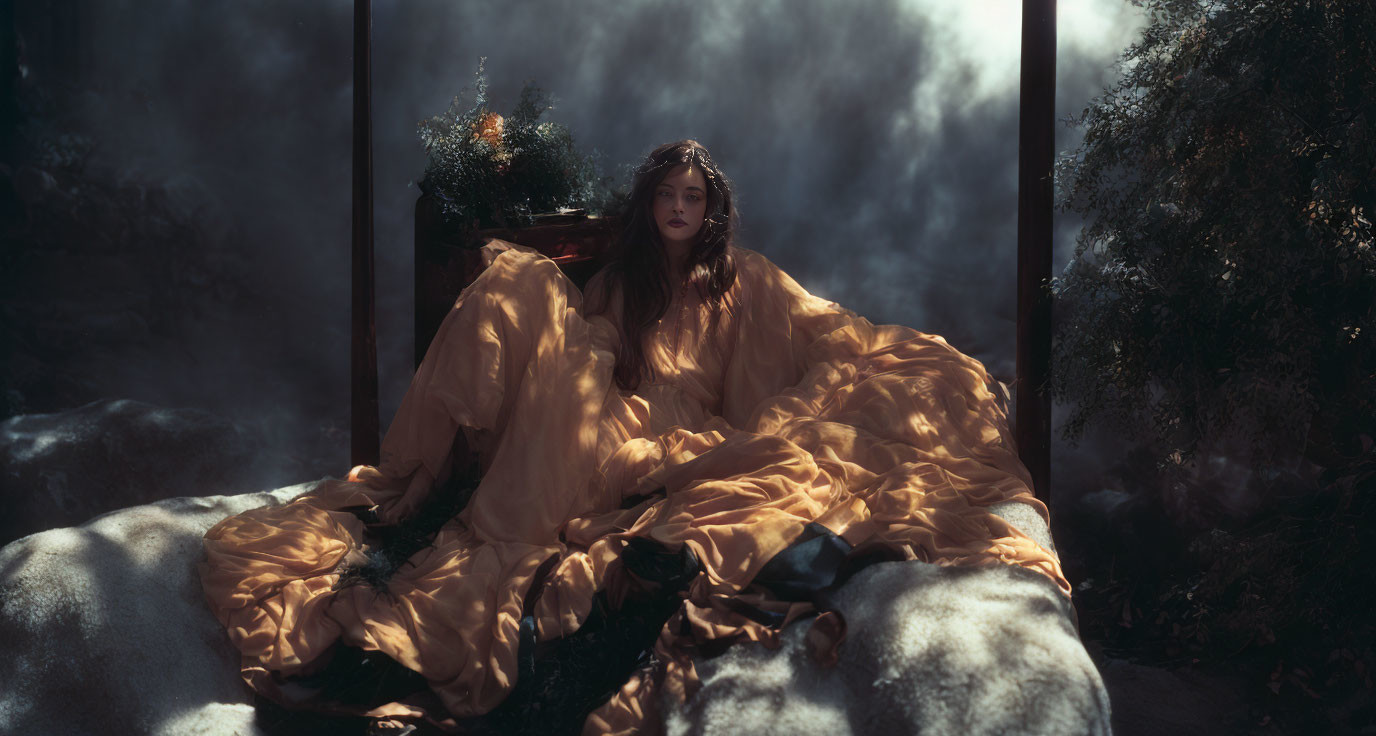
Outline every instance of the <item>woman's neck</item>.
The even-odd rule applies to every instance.
[[[690,249],[690,244],[684,243],[666,243],[665,248],[668,272],[671,282],[676,285],[682,282],[688,276],[685,267]]]

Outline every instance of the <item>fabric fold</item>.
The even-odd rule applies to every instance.
[[[435,337],[383,441],[381,462],[319,486],[288,505],[259,509],[224,520],[206,534],[202,581],[208,602],[242,654],[244,679],[269,695],[272,682],[310,671],[338,644],[382,652],[425,677],[434,696],[408,698],[374,713],[446,724],[493,710],[514,687],[522,603],[533,593],[535,628],[541,641],[571,635],[586,620],[599,590],[616,602],[627,581],[620,557],[627,540],[642,536],[671,551],[687,545],[703,566],[659,636],[654,660],[588,719],[587,732],[655,732],[658,716],[654,692],[687,698],[695,686],[692,656],[740,640],[776,645],[779,625],[816,613],[807,601],[783,601],[755,581],[762,568],[810,528],[862,553],[945,564],[1013,564],[1040,572],[1069,594],[1057,557],[988,511],[993,504],[1018,500],[1047,516],[1016,453],[997,386],[981,364],[938,337],[900,326],[880,325],[808,292],[759,253],[735,248],[739,275],[715,321],[694,301],[690,319],[663,321],[648,333],[646,354],[657,378],[632,391],[619,390],[610,378],[620,337],[613,318],[583,313],[582,295],[552,261],[527,248],[495,240],[482,251],[487,269],[461,294]],[[469,504],[393,575],[385,597],[362,585],[333,590],[342,568],[365,548],[365,526],[349,509],[376,507],[382,525],[406,519],[453,472],[451,450],[459,432],[480,452],[484,475]],[[815,658],[824,665],[844,643],[844,622],[830,617],[813,624]],[[547,574],[533,592],[535,571],[553,557]]]

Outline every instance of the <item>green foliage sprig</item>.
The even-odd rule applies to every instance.
[[[566,126],[540,119],[552,106],[549,94],[527,82],[513,110],[505,118],[490,108],[483,59],[479,64],[471,102],[464,101],[471,91],[466,89],[454,99],[446,112],[419,124],[419,136],[430,157],[420,187],[440,201],[445,216],[465,227],[518,226],[530,224],[532,215],[572,208],[600,212],[610,197],[606,177],[600,177],[595,155],[580,155]]]
[[[1332,0],[1278,3],[1255,0],[1139,0],[1152,22],[1121,58],[1123,78],[1070,122],[1086,126],[1082,147],[1056,167],[1061,208],[1087,217],[1073,259],[1051,288],[1059,303],[1052,394],[1076,402],[1065,432],[1073,440],[1093,417],[1146,428],[1163,447],[1163,466],[1188,462],[1203,441],[1232,431],[1245,439],[1256,463],[1282,462],[1300,452],[1326,467],[1359,451],[1361,436],[1376,436],[1376,246],[1371,223],[1376,197],[1376,5]]]

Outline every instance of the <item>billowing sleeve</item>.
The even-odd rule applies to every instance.
[[[510,410],[508,392],[518,386],[531,352],[532,329],[521,320],[522,312],[514,306],[551,299],[550,295],[522,293],[545,285],[546,281],[532,277],[534,269],[543,264],[519,251],[492,265],[506,249],[488,246],[482,253],[489,266],[463,291],[439,327],[381,443],[379,465],[355,468],[349,479],[361,481],[368,491],[358,503],[379,505],[379,518],[393,524],[409,516],[428,497],[436,482],[449,474],[456,435],[464,429],[500,434]]]
[[[581,294],[551,260],[524,246],[494,240],[481,251],[487,266],[461,294],[439,328],[381,444],[381,460],[377,467],[363,466],[350,476],[363,482],[382,522],[393,523],[409,516],[428,497],[435,484],[449,474],[456,436],[463,430],[470,448],[483,456],[485,494],[472,504],[475,524],[482,522],[490,535],[518,536],[538,527],[542,533],[566,519],[566,508],[582,505],[581,491],[569,490],[583,465],[588,465],[600,410],[610,381],[610,355],[596,349],[588,323],[580,316]],[[519,488],[552,490],[543,505],[510,512],[503,504],[520,507]],[[544,462],[529,463],[530,453],[538,453]]]
[[[726,364],[722,417],[733,427],[754,433],[778,435],[809,442],[805,437],[842,431],[850,437],[833,449],[875,472],[889,472],[899,460],[934,464],[954,478],[966,498],[984,505],[1017,497],[1045,510],[1031,495],[1031,478],[1016,452],[998,387],[981,362],[950,345],[944,338],[899,325],[875,325],[858,314],[809,293],[764,257],[744,250],[737,273],[742,288],[735,347]],[[866,446],[887,456],[886,461],[866,456]]]
[[[836,303],[810,294],[791,277],[762,255],[746,249],[737,249],[737,283],[739,307],[732,348],[727,360],[724,380],[722,417],[734,427],[753,430],[755,412],[764,401],[797,384],[803,377],[809,363],[809,349],[825,334],[866,320]]]

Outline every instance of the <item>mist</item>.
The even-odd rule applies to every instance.
[[[742,216],[741,244],[766,254],[811,291],[855,309],[877,323],[900,323],[943,336],[1007,383],[1014,379],[1019,3],[870,2],[462,3],[431,1],[374,4],[373,94],[378,333],[382,424],[387,426],[411,377],[413,209],[426,159],[415,128],[472,83],[479,59],[485,57],[491,106],[505,113],[527,79],[554,95],[547,118],[569,127],[578,145],[613,175],[661,142],[691,137],[706,145],[737,187]],[[94,141],[91,170],[113,180],[166,186],[182,210],[242,263],[244,298],[211,307],[198,327],[173,342],[102,347],[99,368],[83,365],[85,394],[204,409],[230,417],[302,458],[278,485],[347,471],[352,53],[352,2],[82,2],[15,9],[28,63],[26,84],[50,91],[63,123]],[[1060,3],[1057,116],[1073,115],[1116,76],[1114,60],[1144,22],[1134,5],[1083,0]],[[1094,447],[1070,448],[1053,444],[1056,492],[1091,490],[1100,469]],[[1058,216],[1054,270],[1070,258],[1077,222]],[[29,391],[19,406],[28,411],[60,409],[49,396]],[[1061,127],[1056,148],[1066,152],[1078,145],[1078,130]],[[39,20],[67,16],[73,33],[57,36]]]

